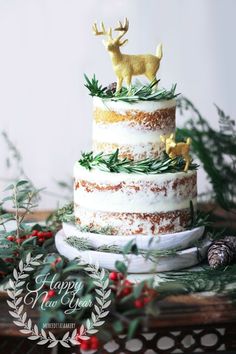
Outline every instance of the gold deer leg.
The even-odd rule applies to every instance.
[[[130,95],[131,89],[131,84],[132,76],[126,76],[125,79],[127,86],[128,92]]]
[[[149,73],[145,73],[145,77],[146,76],[148,80],[150,80],[151,83],[155,81],[156,79],[156,75],[148,72]],[[157,89],[157,85],[156,83],[153,87],[153,91],[155,91]]]
[[[185,162],[185,165],[184,172],[187,172],[189,167],[190,161],[190,157],[189,156],[184,158]]]
[[[118,77],[117,80],[117,85],[116,92],[120,92],[121,88],[122,88],[123,78],[122,77]]]

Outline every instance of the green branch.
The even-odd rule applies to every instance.
[[[142,100],[145,101],[149,101],[168,100],[176,98],[179,94],[175,93],[176,88],[177,84],[173,84],[170,90],[162,89],[156,89],[156,88],[160,80],[155,80],[149,84],[145,85],[133,85],[129,91],[126,87],[122,87],[121,91],[117,93],[114,89],[110,89],[109,87],[103,87],[99,82],[94,74],[92,78],[90,79],[84,74],[85,80],[85,86],[89,91],[91,96],[99,97],[105,99],[110,99],[113,101],[123,101],[131,103]]]
[[[184,170],[185,162],[182,157],[178,157],[174,159],[171,159],[166,155],[162,158],[157,159],[149,158],[137,161],[127,159],[127,158],[120,159],[118,156],[119,151],[118,149],[113,153],[109,154],[105,154],[101,153],[94,155],[93,152],[86,153],[82,153],[82,157],[79,161],[80,165],[89,170],[93,169],[93,168],[108,172],[123,173],[155,174],[168,173],[180,172]],[[198,167],[198,165],[192,162],[189,167],[190,170],[196,170]]]

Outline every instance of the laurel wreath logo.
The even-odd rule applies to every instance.
[[[13,275],[14,280],[10,279],[9,282],[9,286],[7,290],[8,295],[11,300],[7,300],[7,303],[12,310],[8,312],[14,319],[13,323],[18,326],[21,327],[20,332],[29,335],[28,339],[33,340],[37,340],[38,345],[45,345],[49,348],[55,347],[56,345],[60,344],[64,347],[69,348],[73,345],[78,345],[82,342],[78,341],[89,339],[88,335],[93,334],[98,332],[97,327],[101,326],[105,323],[104,319],[109,313],[108,308],[111,302],[109,299],[111,293],[111,289],[107,290],[109,283],[109,279],[104,280],[105,276],[105,269],[99,269],[98,265],[94,266],[86,266],[84,269],[93,280],[93,284],[96,286],[95,290],[96,294],[95,298],[96,302],[93,307],[94,310],[91,312],[91,316],[86,322],[86,326],[81,325],[79,331],[75,328],[72,333],[66,332],[61,339],[57,339],[50,330],[47,334],[44,329],[39,330],[38,326],[35,323],[33,326],[31,318],[27,318],[27,314],[24,310],[24,304],[22,304],[23,298],[22,294],[24,289],[22,288],[30,274],[30,271],[34,270],[34,266],[40,265],[39,259],[44,256],[41,254],[31,258],[31,254],[29,253],[26,258],[25,265],[22,260],[19,262],[18,271],[14,268]]]

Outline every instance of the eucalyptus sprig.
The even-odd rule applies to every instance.
[[[82,153],[82,157],[79,161],[80,165],[89,170],[96,168],[97,169],[108,172],[123,173],[157,174],[166,173],[170,173],[179,172],[184,170],[185,163],[182,157],[177,157],[174,159],[169,158],[165,153],[163,158],[153,159],[155,158],[149,158],[137,161],[126,159],[128,158],[119,158],[119,150],[117,149],[114,153],[108,154],[101,153],[95,154],[92,152],[86,153]],[[196,170],[199,166],[196,164],[191,162],[189,169],[192,170]]]
[[[85,86],[89,91],[91,96],[99,97],[105,99],[110,99],[113,101],[123,101],[131,103],[141,100],[144,101],[156,100],[154,101],[163,100],[168,100],[176,98],[180,94],[176,94],[176,84],[173,84],[170,90],[164,89],[156,89],[156,88],[160,80],[153,80],[150,84],[144,85],[133,85],[129,91],[126,87],[122,87],[121,92],[114,92],[107,87],[103,87],[98,80],[94,74],[92,78],[93,79],[89,79],[87,75],[84,75],[85,79]]]

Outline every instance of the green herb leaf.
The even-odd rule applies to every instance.
[[[128,328],[127,338],[128,340],[134,337],[135,334],[141,322],[141,319],[139,318],[135,318],[137,319],[132,320],[129,325]]]
[[[124,274],[128,273],[127,272],[127,266],[123,263],[125,262],[117,261],[116,260],[115,265],[116,269],[120,272]]]

